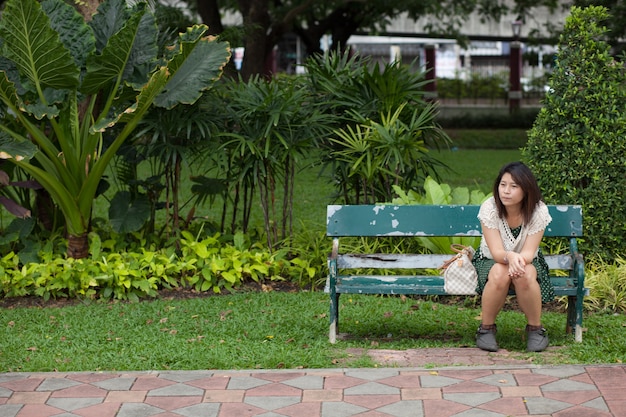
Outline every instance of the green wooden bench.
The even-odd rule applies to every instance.
[[[331,344],[336,342],[338,327],[340,294],[394,294],[445,295],[443,277],[428,275],[402,275],[367,275],[349,274],[350,271],[386,269],[417,270],[436,269],[453,255],[447,254],[382,254],[378,253],[362,254],[341,253],[340,237],[383,237],[396,236],[404,238],[438,236],[481,236],[481,227],[477,217],[479,206],[472,205],[331,205],[327,207],[327,236],[333,238],[332,252],[328,260],[329,272],[325,290],[330,294],[330,326],[329,337]],[[557,276],[551,273],[551,280],[557,296],[568,296],[568,303],[566,332],[571,333],[574,329],[575,341],[582,342],[583,298],[589,292],[584,286],[584,258],[578,251],[576,238],[582,236],[582,206],[560,206],[547,206],[553,219],[544,233],[545,237],[569,237],[569,253],[556,255],[544,254],[551,271],[567,271],[567,276]]]

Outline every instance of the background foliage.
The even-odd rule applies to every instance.
[[[584,208],[584,234],[586,238],[582,247],[585,251],[608,256],[623,254],[626,249],[626,167],[626,88],[626,71],[611,54],[610,45],[603,40],[607,30],[602,24],[609,17],[604,7],[590,7],[585,9],[573,8],[560,40],[557,64],[550,82],[551,89],[533,127],[530,131],[527,145],[523,151],[523,157],[527,160],[537,177],[547,202],[555,204],[581,204]]]

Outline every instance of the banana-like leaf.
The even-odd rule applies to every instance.
[[[151,72],[155,69],[157,60],[158,50],[157,42],[158,36],[158,29],[154,15],[148,13],[144,13],[139,23],[138,33],[134,40],[132,49],[123,75],[123,79],[130,84],[135,85],[138,89],[147,82]]]
[[[150,216],[150,203],[147,196],[143,195],[138,195],[133,199],[129,191],[120,191],[112,198],[109,210],[109,219],[113,230],[118,233],[128,233],[137,231],[143,226]]]
[[[92,126],[90,133],[103,132],[107,129],[112,127],[121,121],[127,123],[138,119],[138,115],[143,115],[149,108],[152,104],[155,98],[162,90],[166,84],[168,75],[166,67],[162,67],[152,75],[150,80],[142,89],[137,97],[136,102],[121,113],[107,119],[103,119]]]
[[[12,159],[16,161],[30,160],[40,150],[31,141],[18,141],[4,132],[0,132],[0,159]]]
[[[164,90],[155,100],[155,105],[169,109],[179,104],[192,104],[201,96],[202,92],[211,87],[212,83],[220,77],[224,66],[230,57],[230,49],[227,43],[217,42],[214,38],[206,37],[197,41],[195,45],[184,42],[181,48],[181,54],[175,57],[168,65],[168,69],[172,74]]]
[[[20,100],[14,83],[10,81],[7,72],[3,71],[0,71],[0,99],[13,111],[17,112],[21,104],[21,100]]]
[[[96,49],[98,53],[102,53],[110,38],[122,28],[128,19],[131,13],[127,6],[127,0],[109,0],[102,3],[98,6],[97,12],[89,23],[94,33],[96,41]]]
[[[4,54],[15,63],[20,73],[28,79],[40,91],[47,87],[61,89],[73,89],[78,85],[79,69],[75,64],[68,50],[61,41],[58,33],[51,28],[49,19],[36,0],[8,0],[0,22],[0,33],[4,40]]]
[[[87,73],[80,89],[84,94],[93,94],[110,85],[114,85],[120,82],[128,65],[133,65],[129,60],[134,50],[133,47],[137,38],[141,36],[139,31],[146,29],[140,24],[142,21],[142,16],[146,13],[144,8],[130,17],[124,27],[118,32],[112,36],[100,55],[93,55],[88,58],[87,63]],[[132,72],[134,68],[130,67],[128,71]],[[154,27],[154,32],[156,35],[156,27]],[[144,26],[148,26],[144,22]]]
[[[41,4],[43,10],[50,20],[50,27],[59,34],[61,42],[69,51],[74,60],[75,64],[80,68],[84,67],[87,57],[95,51],[95,38],[92,30],[85,22],[83,17],[71,6],[62,0],[45,0]]]

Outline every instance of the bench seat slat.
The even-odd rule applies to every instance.
[[[414,276],[408,275],[404,276],[396,275],[391,276],[379,275],[338,275],[335,289],[337,293],[368,294],[406,294],[429,295],[446,295],[444,288],[444,281],[442,277],[434,276]],[[556,296],[576,296],[578,290],[576,281],[568,277],[556,277],[552,276],[550,277]],[[325,292],[329,292],[329,282],[326,283]],[[513,295],[514,291],[509,292]]]
[[[340,269],[376,268],[377,269],[385,268],[394,269],[437,269],[447,260],[451,258],[454,254],[340,254],[337,258],[337,267]],[[571,255],[563,254],[561,255],[546,255],[545,258],[548,265],[551,270],[571,270],[573,264]]]

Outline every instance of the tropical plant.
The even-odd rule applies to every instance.
[[[328,129],[330,118],[319,111],[310,93],[300,79],[295,77],[280,77],[267,81],[254,76],[248,82],[230,83],[233,92],[228,95],[227,105],[232,131],[225,135],[224,149],[231,161],[229,166],[233,169],[227,174],[228,178],[235,179],[236,199],[242,194],[244,205],[244,231],[246,231],[254,192],[258,189],[268,247],[273,248],[282,240],[291,235],[292,227],[294,188],[295,173],[301,160],[314,148],[319,138],[324,136]],[[282,183],[282,205],[277,203],[277,186]]]
[[[339,196],[348,204],[371,203],[378,201],[389,201],[393,195],[392,184],[407,189],[419,187],[428,175],[438,176],[436,170],[444,165],[429,154],[429,149],[449,144],[450,140],[446,134],[434,121],[437,114],[435,105],[424,100],[426,80],[423,73],[396,63],[381,66],[348,54],[333,53],[326,57],[315,57],[307,62],[307,66],[311,88],[324,110],[336,118],[337,128],[332,136],[321,142],[326,165],[332,169]]]
[[[181,177],[183,168],[190,166],[201,157],[214,128],[208,115],[200,109],[199,101],[192,105],[181,105],[171,109],[153,107],[146,115],[138,127],[135,139],[119,150],[122,157],[117,160],[118,172],[120,179],[120,190],[112,199],[109,216],[116,232],[126,232],[139,230],[149,220],[147,231],[149,234],[154,232],[156,208],[165,208],[166,212],[164,227],[168,235],[178,236],[181,229],[182,208],[185,204],[181,200]],[[148,179],[139,178],[138,165],[145,161],[149,162],[150,171]],[[165,202],[160,200],[164,190]],[[134,208],[133,212],[129,212],[128,207]],[[193,215],[193,207],[189,213]]]
[[[433,124],[434,112],[432,107],[427,107],[421,112],[415,110],[410,121],[406,124],[400,118],[406,102],[393,112],[381,117],[381,123],[370,120],[362,120],[354,129],[350,126],[335,131],[336,137],[330,139],[337,147],[330,153],[334,161],[346,165],[340,170],[349,176],[340,184],[345,202],[370,204],[380,201],[389,201],[393,196],[393,185],[406,189],[416,188],[429,174],[437,175],[435,167],[441,164],[429,155],[429,149],[426,145],[426,138],[433,133],[445,139],[446,135]],[[355,113],[355,118],[360,117]]]
[[[93,202],[106,169],[120,147],[132,133],[152,104],[169,110],[180,103],[193,103],[219,76],[229,57],[229,46],[206,35],[207,27],[200,25],[189,28],[167,51],[165,56],[158,56],[156,23],[145,1],[129,7],[125,0],[108,0],[101,4],[98,11],[88,23],[71,7],[62,0],[8,0],[0,22],[2,53],[0,60],[0,98],[9,109],[5,117],[11,117],[20,128],[11,129],[9,124],[0,125],[0,157],[11,160],[39,182],[48,192],[63,214],[68,237],[67,255],[76,258],[86,257],[89,249],[88,237]],[[105,145],[107,135],[113,136]]]
[[[405,191],[395,185],[394,190],[398,196],[392,200],[392,204],[398,204],[405,205],[412,204],[435,205],[479,205],[489,197],[491,193],[486,194],[477,189],[471,190],[465,187],[457,187],[453,188],[446,184],[438,184],[433,178],[429,177],[424,181],[423,193],[419,193],[413,190]],[[451,244],[461,244],[471,246],[477,248],[481,238],[475,237],[416,237],[422,246],[433,253],[449,253]]]
[[[587,259],[585,265],[585,284],[589,289],[590,294],[585,299],[585,304],[586,308],[592,311],[604,311],[622,314],[626,313],[626,259],[620,256],[610,261],[607,261],[598,256],[592,256]]]
[[[521,153],[537,177],[547,202],[555,204],[582,204],[584,211],[584,234],[586,238],[580,249],[608,257],[623,254],[626,248],[626,195],[623,191],[626,187],[626,110],[626,72],[623,65],[612,56],[610,46],[604,40],[607,30],[602,26],[609,16],[605,7],[589,7],[585,9],[573,7],[561,37],[556,60],[557,64],[550,80],[550,91],[529,135],[527,145]]]

